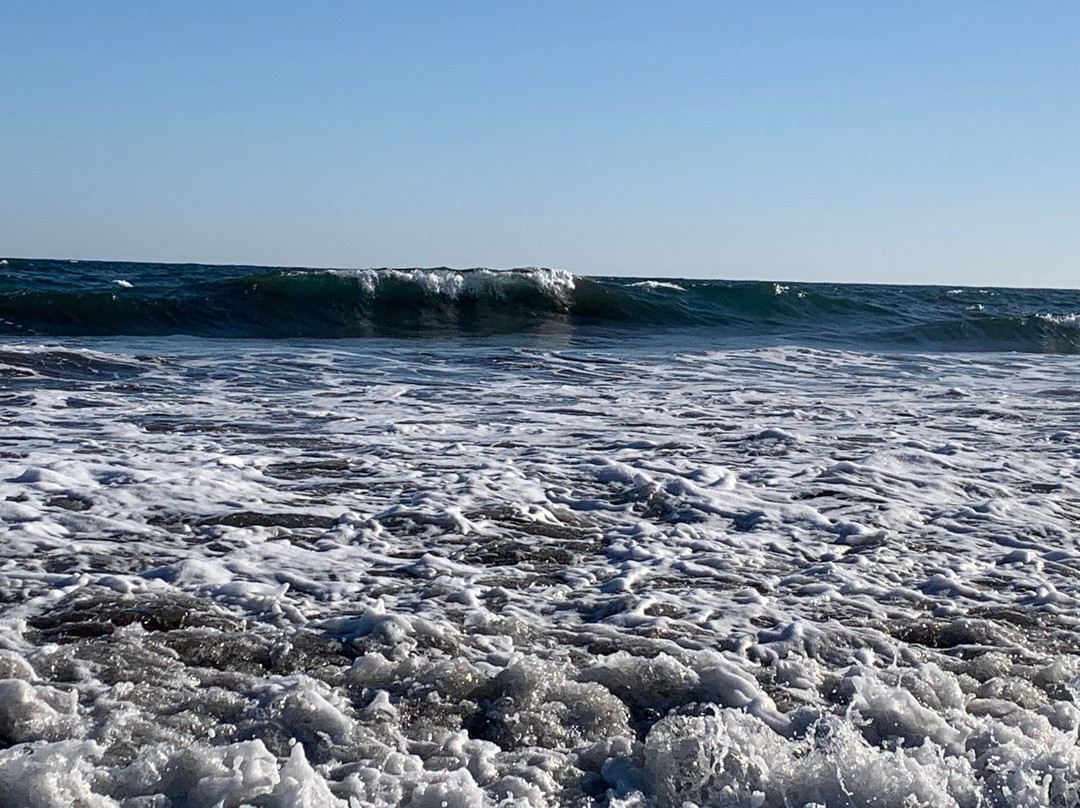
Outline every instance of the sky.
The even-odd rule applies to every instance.
[[[686,1],[384,2],[196,2],[5,0],[0,16],[0,256],[337,267],[425,266],[556,267],[580,274],[1011,286],[1080,286],[1080,1]]]

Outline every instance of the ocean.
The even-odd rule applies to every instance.
[[[0,276],[0,806],[126,808],[584,806],[611,807],[1080,806],[1080,291],[576,277],[558,270],[329,270],[6,259]]]

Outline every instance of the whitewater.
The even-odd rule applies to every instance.
[[[315,270],[7,260],[0,275],[0,806],[127,808],[336,806],[684,808],[688,806],[1080,806],[1080,497],[1080,292],[581,278],[553,270]]]

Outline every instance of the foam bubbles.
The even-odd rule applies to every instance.
[[[622,345],[554,351],[547,345],[401,343],[283,345],[160,340],[148,345],[96,341],[63,347],[16,344],[1,348],[0,435],[0,802],[54,806],[653,805],[1070,805],[1078,799],[1077,519],[1079,417],[1070,363],[1054,357],[873,355],[791,348],[683,353]],[[514,277],[435,271],[419,280],[436,295],[470,295],[469,284],[515,284]]]

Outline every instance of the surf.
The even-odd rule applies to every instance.
[[[619,339],[642,340],[659,333],[711,348],[784,344],[866,350],[1003,351],[1074,354],[1080,352],[1080,292],[1071,290],[991,289],[882,285],[785,283],[753,281],[589,277],[549,268],[498,270],[482,268],[332,269],[12,260],[0,268],[0,336],[180,336],[275,339],[433,338],[541,334],[555,326],[565,333],[607,333]]]

